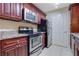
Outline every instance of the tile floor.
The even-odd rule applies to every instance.
[[[42,53],[38,56],[73,56],[72,52],[70,48],[61,46],[54,44],[53,44],[48,48],[43,49]]]

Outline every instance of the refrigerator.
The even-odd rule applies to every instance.
[[[38,27],[38,31],[41,32],[46,32],[45,36],[46,34],[46,47],[50,47],[52,44],[52,26],[50,22],[51,21],[49,21],[46,19],[41,19],[41,23]]]

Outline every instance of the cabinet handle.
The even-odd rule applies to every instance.
[[[21,46],[20,44],[19,47]]]

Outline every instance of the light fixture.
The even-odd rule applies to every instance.
[[[56,9],[57,8],[58,8],[60,4],[61,3],[56,3],[54,4]]]
[[[61,3],[55,3],[56,7],[57,6]]]

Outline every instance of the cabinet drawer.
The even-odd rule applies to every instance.
[[[2,43],[3,48],[5,48],[16,45],[21,43],[22,44],[27,42],[26,38],[27,39],[26,37],[20,37],[18,38],[14,38],[3,40]]]
[[[7,40],[3,40],[2,43],[2,48],[6,48],[17,44],[17,40],[15,39],[5,39]]]
[[[27,37],[20,37],[22,38],[18,38],[17,42],[20,43],[26,43],[27,41]]]

